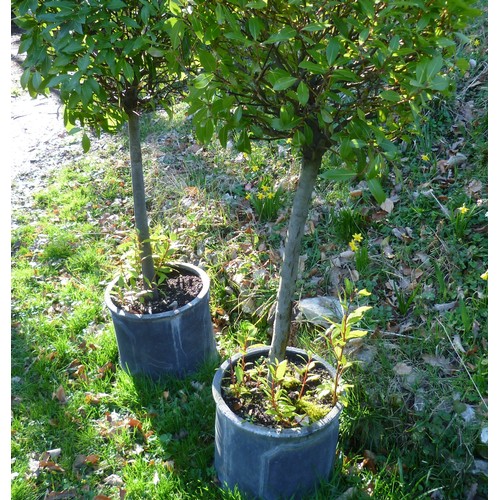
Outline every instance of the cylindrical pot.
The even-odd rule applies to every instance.
[[[226,404],[221,393],[222,379],[228,376],[231,364],[235,365],[241,357],[241,353],[222,363],[213,380],[212,391],[216,406],[215,443],[215,468],[222,485],[231,489],[237,486],[246,494],[266,500],[285,499],[292,498],[299,499],[311,492],[323,480],[328,480],[332,472],[338,438],[339,418],[342,407],[339,403],[322,419],[306,427],[280,430],[250,423],[236,415]],[[247,362],[269,354],[269,346],[249,350],[245,356]],[[301,349],[287,348],[287,359],[293,361],[300,357],[307,360],[308,354]],[[314,360],[327,369],[334,378],[335,372],[333,367],[320,357],[314,356]]]
[[[209,277],[202,269],[191,264],[175,263],[170,266],[180,271],[199,276],[202,280],[202,288],[197,297],[187,304],[175,310],[154,314],[133,314],[124,311],[113,303],[110,293],[118,280],[114,280],[108,286],[105,293],[105,302],[111,313],[118,345],[120,364],[123,369],[133,375],[144,374],[156,379],[167,374],[181,377],[196,371],[204,362],[217,356],[217,352],[209,306]]]

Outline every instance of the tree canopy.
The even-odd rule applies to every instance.
[[[17,24],[26,31],[21,38],[19,52],[27,52],[21,83],[33,96],[58,87],[65,107],[64,120],[68,128],[75,125],[87,126],[97,131],[116,132],[128,118],[127,112],[133,109],[148,109],[162,104],[168,111],[176,93],[185,88],[185,63],[190,51],[188,37],[184,37],[185,25],[179,15],[182,10],[173,2],[134,0],[129,1],[115,0],[64,0],[50,1],[23,0],[14,2],[17,8]],[[89,141],[84,137],[84,147],[88,149]]]
[[[418,117],[419,108],[437,92],[446,94],[452,87],[451,72],[468,68],[468,61],[450,59],[463,36],[459,31],[468,17],[479,12],[471,8],[463,0],[401,1],[361,0],[357,1],[249,0],[198,1],[188,20],[192,30],[204,45],[197,53],[204,70],[193,82],[191,96],[194,122],[199,140],[209,141],[215,130],[222,144],[226,144],[230,133],[237,132],[236,146],[243,151],[250,151],[252,139],[291,138],[296,147],[335,148],[339,165],[344,163],[346,167],[335,172],[336,178],[351,178],[362,173],[375,180],[388,158],[398,151],[394,141],[408,134]]]

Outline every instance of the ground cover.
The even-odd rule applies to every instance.
[[[390,200],[380,207],[361,183],[336,185],[323,178],[317,186],[308,222],[298,286],[298,298],[335,294],[346,275],[372,292],[365,324],[370,336],[353,346],[350,356],[360,362],[346,377],[355,384],[343,413],[334,477],[313,498],[463,498],[487,498],[487,302],[487,188],[486,101],[487,56],[485,22],[473,26],[471,40],[460,49],[471,67],[464,75],[457,74],[457,97],[437,103],[423,120],[421,139],[401,146],[402,153],[383,183]],[[119,367],[112,324],[103,306],[103,288],[122,264],[122,256],[133,247],[132,207],[125,134],[106,139],[106,145],[52,172],[47,188],[35,194],[33,210],[15,212],[16,227],[12,232],[12,498],[240,498],[239,492],[221,492],[213,471],[214,410],[210,385],[216,365],[206,366],[200,373],[183,381],[167,379],[157,383],[129,378]],[[249,156],[214,145],[204,148],[195,142],[185,106],[179,102],[173,121],[161,113],[149,116],[143,127],[149,205],[154,235],[171,235],[176,258],[204,266],[212,279],[211,306],[221,358],[237,352],[237,333],[248,321],[257,327],[259,341],[268,342],[287,216],[299,166],[289,143],[262,144]],[[320,327],[295,318],[293,345],[310,348],[331,361],[331,356],[320,339]]]

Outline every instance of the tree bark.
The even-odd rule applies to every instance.
[[[140,135],[140,123],[139,116],[134,109],[127,109],[129,134],[129,146],[131,165],[132,184],[134,204],[134,209],[135,225],[138,233],[138,237],[142,271],[144,284],[144,289],[152,289],[156,294],[156,287],[154,286],[155,276],[155,272],[150,241],[150,236],[146,204],[142,157]]]
[[[269,358],[272,363],[276,360],[281,361],[285,358],[290,332],[291,323],[292,303],[296,287],[296,283],[301,246],[304,233],[304,228],[309,210],[312,194],[325,150],[321,147],[312,147],[304,148],[300,175],[297,190],[295,194],[286,239],[283,264],[281,269],[273,334]]]

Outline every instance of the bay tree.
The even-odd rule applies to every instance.
[[[68,130],[83,130],[82,146],[86,152],[90,147],[89,129],[98,134],[102,131],[115,133],[128,123],[130,161],[134,203],[134,216],[138,237],[144,288],[152,288],[156,294],[154,266],[146,205],[140,134],[140,114],[162,105],[168,112],[174,98],[185,89],[185,65],[190,56],[190,48],[184,22],[179,16],[182,12],[177,3],[155,0],[13,0],[15,21],[23,31],[18,52],[26,54],[21,83],[34,98],[57,88],[64,107],[64,122]]]
[[[460,31],[469,19],[479,13],[463,0],[221,0],[187,0],[186,23],[202,45],[196,52],[203,70],[191,83],[189,101],[198,140],[209,142],[215,133],[224,147],[233,136],[238,150],[250,153],[252,141],[290,139],[301,156],[301,168],[290,216],[278,291],[270,359],[283,361],[289,337],[292,306],[303,234],[313,191],[325,153],[330,153],[338,167],[324,174],[331,180],[364,178],[378,203],[384,200],[381,177],[389,162],[398,153],[398,141],[414,129],[423,108],[438,94],[450,94],[453,90],[452,73],[467,69],[467,62],[455,58],[457,44],[465,39]]]

